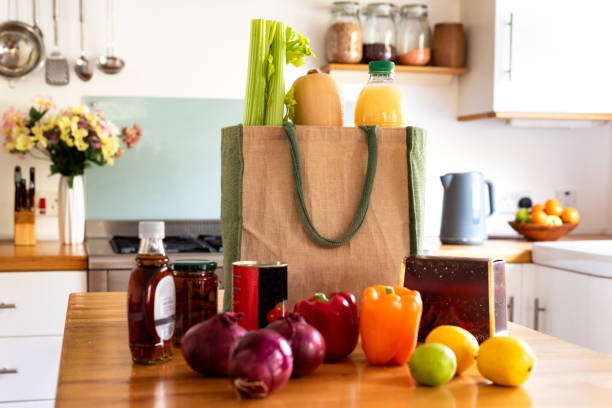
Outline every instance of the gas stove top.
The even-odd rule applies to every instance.
[[[200,252],[206,253],[215,252],[222,252],[222,245],[221,236],[215,235],[200,235],[196,238],[189,236],[168,236],[164,238],[164,246],[167,254],[177,253]],[[119,254],[133,254],[137,253],[139,242],[139,238],[135,236],[127,236],[116,235],[109,240],[114,253]]]

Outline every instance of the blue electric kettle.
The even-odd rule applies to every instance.
[[[444,193],[440,237],[441,242],[447,244],[482,244],[487,238],[485,219],[495,212],[494,187],[491,181],[485,180],[483,174],[479,172],[467,172],[465,173],[451,173],[441,176],[441,181],[444,188]],[[488,186],[489,212],[485,212],[486,207],[485,186]]]

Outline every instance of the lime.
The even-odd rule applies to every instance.
[[[558,226],[563,224],[563,222],[559,216],[552,215],[548,215],[546,219],[546,225],[549,225]]]
[[[454,377],[457,364],[455,355],[451,349],[443,344],[435,343],[429,343],[417,347],[410,358],[409,365],[411,374],[416,381],[424,385],[433,386],[444,384]]]
[[[529,210],[526,208],[522,208],[517,211],[515,218],[515,221],[521,223],[525,223],[529,222],[530,216]]]

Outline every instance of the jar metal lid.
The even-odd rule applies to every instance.
[[[175,271],[188,272],[213,271],[215,271],[217,267],[217,263],[213,261],[203,260],[178,260],[171,264],[171,266]]]
[[[371,3],[366,6],[366,14],[369,15],[375,14],[379,16],[392,16],[396,10],[396,6],[394,4],[385,2],[379,2],[375,3]]]

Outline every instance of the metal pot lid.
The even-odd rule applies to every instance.
[[[26,76],[44,64],[45,54],[44,43],[39,33],[32,27],[27,24],[17,21],[9,21],[4,23],[0,24],[0,74],[4,77],[14,79]]]

